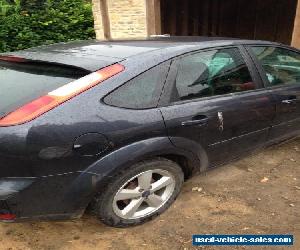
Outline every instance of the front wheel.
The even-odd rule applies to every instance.
[[[182,170],[178,164],[166,159],[159,158],[154,160],[145,161],[137,164],[119,173],[100,195],[96,199],[94,210],[103,222],[108,225],[118,227],[126,227],[140,224],[152,219],[163,212],[174,202],[180,191],[184,177]]]

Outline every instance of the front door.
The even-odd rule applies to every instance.
[[[276,116],[273,122],[271,131],[270,132],[270,140],[278,140],[293,136],[300,132],[300,54],[296,52],[285,48],[269,46],[252,46],[250,49],[259,67],[266,86],[269,91],[273,93],[276,104]]]
[[[170,139],[176,146],[183,147],[190,145],[189,149],[195,151],[201,148],[206,152],[210,165],[216,165],[225,161],[239,156],[243,153],[264,144],[273,118],[275,114],[275,110],[270,93],[264,89],[260,89],[260,83],[249,70],[238,48],[230,48],[212,49],[183,56],[177,59],[172,65],[169,82],[163,94],[169,96],[169,101],[161,109]]]

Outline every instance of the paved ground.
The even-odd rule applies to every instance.
[[[206,233],[229,234],[261,234],[285,233],[294,234],[297,244],[292,249],[300,249],[300,139],[285,144],[266,149],[262,153],[223,167],[213,170],[192,179],[185,183],[183,191],[173,206],[164,214],[155,220],[144,225],[128,229],[118,229],[106,227],[100,223],[91,215],[85,215],[81,220],[62,222],[43,222],[16,224],[0,224],[0,249],[74,249],[79,250],[94,249],[191,249],[191,235],[197,233],[202,234]],[[287,249],[277,247],[275,248],[254,248],[257,249]],[[197,187],[200,191],[191,191]],[[227,249],[245,249],[241,248],[224,248]],[[221,249],[219,248],[204,248],[208,249]]]

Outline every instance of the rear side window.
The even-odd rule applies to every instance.
[[[268,81],[267,82],[268,86],[273,86],[287,84],[291,84],[300,83],[300,54],[286,49],[281,48],[271,47],[256,46],[251,48],[261,65],[264,70],[264,72]]]
[[[50,64],[31,62],[9,62],[0,60],[0,118],[26,104],[66,84],[87,74],[87,72],[82,70]]]
[[[244,60],[237,48],[230,48],[226,49],[219,49],[201,52],[183,57],[179,63],[175,87],[173,97],[174,101],[185,100],[226,94],[252,90],[256,87]]]
[[[154,67],[134,78],[115,90],[104,98],[104,102],[109,105],[114,106],[133,109],[140,109],[153,108],[157,106],[159,99],[169,68],[170,62],[166,62]]]

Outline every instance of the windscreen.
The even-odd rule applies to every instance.
[[[30,102],[64,85],[90,73],[84,70],[66,66],[62,66],[54,64],[27,61],[21,62],[15,62],[1,61],[0,59],[0,118]]]

